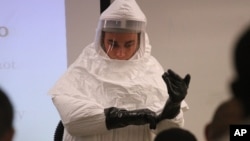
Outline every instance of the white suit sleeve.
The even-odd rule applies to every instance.
[[[67,131],[73,136],[84,136],[101,133],[107,131],[105,123],[105,116],[102,108],[101,108],[87,99],[82,99],[72,97],[65,95],[61,95],[63,96],[56,96],[52,98],[53,102],[56,106],[56,107],[59,112],[62,121]]]
[[[64,126],[69,133],[73,136],[85,136],[89,135],[102,133],[107,131],[105,123],[104,107],[98,103],[97,99],[92,97],[93,93],[89,92],[87,88],[82,85],[84,79],[81,76],[81,71],[77,68],[72,68],[67,71],[51,90],[49,93],[52,97],[53,102],[59,113]]]

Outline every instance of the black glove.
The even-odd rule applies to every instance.
[[[150,129],[154,129],[156,128],[157,118],[156,113],[148,109],[142,109],[130,111],[128,111],[124,109],[120,109],[115,107],[111,107],[104,110],[104,111],[106,118],[106,126],[108,130],[118,128],[124,127],[130,125],[141,125],[150,124]]]
[[[182,100],[186,97],[187,93],[187,90],[190,82],[191,76],[188,74],[186,75],[184,79],[183,79],[177,74],[171,70],[170,69],[162,75],[162,77],[165,82],[167,86],[169,97],[169,98],[166,103],[162,112],[159,116],[158,119],[159,121],[163,119],[171,119],[178,115],[180,111],[181,105]]]
[[[189,74],[186,75],[184,79],[183,79],[177,74],[171,70],[170,69],[162,75],[163,80],[164,80],[167,85],[169,97],[170,98],[172,102],[177,103],[181,102],[186,96],[187,94],[187,89],[188,89],[191,77]]]

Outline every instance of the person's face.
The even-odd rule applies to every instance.
[[[127,60],[131,58],[136,52],[138,48],[138,33],[118,33],[108,32],[104,32],[104,48],[108,56],[112,59],[123,60]]]

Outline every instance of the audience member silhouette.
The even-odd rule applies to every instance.
[[[250,102],[249,104],[250,97],[249,92],[250,94],[249,84],[250,86],[250,25],[249,25],[240,37],[236,43],[236,46],[234,50],[234,63],[236,75],[235,79],[231,85],[232,91],[233,96],[241,101],[243,105],[245,112],[245,116],[249,116],[250,114]]]
[[[154,141],[197,141],[197,139],[193,133],[188,130],[181,128],[169,128],[171,129],[167,129],[160,132],[156,137]]]
[[[249,87],[250,83],[250,26],[248,26],[241,35],[238,39],[235,45],[233,52],[233,63],[235,70],[235,77],[230,86],[231,90],[231,97],[227,100],[221,103],[217,108],[210,123],[207,124],[205,128],[205,137],[207,141],[229,141],[229,131],[230,125],[237,124],[244,124],[249,123],[250,107],[250,94],[249,96],[250,91]]]
[[[13,121],[13,115],[14,117],[13,108],[11,102],[6,93],[0,87],[0,141],[12,141],[13,139],[14,134]]]

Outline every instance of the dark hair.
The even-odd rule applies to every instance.
[[[233,60],[236,73],[236,77],[231,84],[231,88],[233,96],[237,98],[243,102],[243,104],[245,112],[245,116],[250,116],[250,102],[249,104],[250,96],[249,94],[250,92],[249,86],[250,82],[250,26],[244,29],[244,32],[242,32],[237,41],[235,45],[235,47],[233,51]]]
[[[157,135],[154,141],[197,141],[196,137],[189,131],[185,129],[181,128],[169,128],[171,129],[167,129],[162,131],[158,134]]]
[[[0,88],[0,137],[7,131],[12,128],[13,128],[12,122],[13,124],[13,116],[14,116],[13,112],[13,108],[11,103],[6,93]]]
[[[237,74],[240,79],[249,79],[250,77],[250,26],[248,26],[241,35],[237,41],[235,45],[234,56],[234,63]]]

